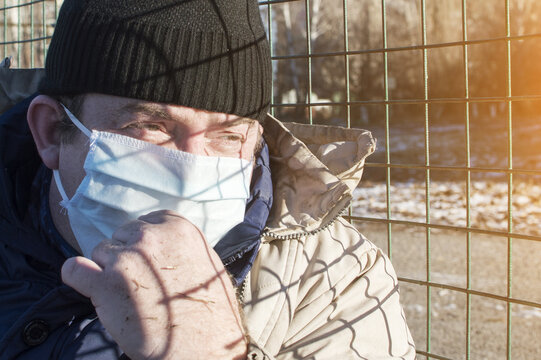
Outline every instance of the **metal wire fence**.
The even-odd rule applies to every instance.
[[[282,120],[368,128],[378,137],[378,149],[366,165],[366,179],[356,193],[355,201],[348,214],[350,221],[388,253],[397,269],[406,313],[421,359],[530,359],[539,357],[538,337],[541,333],[541,296],[539,256],[541,233],[538,224],[541,213],[541,189],[537,184],[541,174],[541,149],[535,142],[541,99],[540,72],[536,60],[541,53],[541,5],[535,0],[277,0],[259,2],[271,45],[274,75],[272,113]],[[61,1],[47,0],[26,1],[4,0],[0,12],[3,31],[0,40],[3,57],[13,56],[12,63],[18,68],[42,67]]]
[[[0,9],[0,20],[3,30],[0,39],[0,46],[3,51],[3,58],[11,55],[14,66],[21,68],[43,67],[48,43],[53,32],[57,14],[61,1],[47,0],[24,1],[18,0],[2,0],[4,5]]]

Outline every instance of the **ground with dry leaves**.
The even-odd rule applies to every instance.
[[[468,268],[468,238],[467,231],[432,229],[428,240],[426,227],[413,225],[392,225],[390,235],[386,223],[363,221],[354,223],[367,237],[391,255],[399,277],[407,279],[425,281],[429,278],[433,282],[459,288],[468,287],[468,271],[471,289],[504,297],[511,291],[512,298],[541,303],[541,241],[514,239],[509,243],[508,237],[473,233],[469,237],[470,259]],[[484,180],[471,182],[470,188],[469,213],[467,210],[466,182],[448,181],[431,181],[429,185],[430,223],[466,227],[468,212],[471,227],[506,232],[509,225],[508,196],[508,182]],[[431,330],[430,334],[431,352],[452,359],[467,359],[468,299],[464,292],[444,288],[432,287],[430,295]],[[469,318],[470,359],[507,359],[508,307],[506,301],[474,295],[470,297]],[[541,351],[538,339],[541,332],[541,308],[515,304],[510,309],[511,320],[510,345],[512,359],[538,359]],[[538,224],[541,213],[541,187],[533,182],[513,182],[511,209],[513,233],[541,235]],[[390,188],[390,218],[421,223],[426,223],[426,202],[427,190],[425,182],[411,181],[393,182]],[[427,350],[427,287],[402,280],[401,290],[406,316],[419,350]],[[383,219],[387,218],[387,187],[385,182],[363,182],[356,191],[352,209],[352,215]],[[511,250],[511,273],[508,266],[509,249]],[[511,274],[511,286],[507,286],[509,273]]]

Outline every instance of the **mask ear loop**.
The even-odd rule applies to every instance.
[[[62,200],[59,204],[61,205],[63,209],[67,209],[68,203],[69,203],[69,199],[63,187],[58,170],[54,168],[53,173],[53,174],[57,188],[62,198]]]
[[[58,170],[54,168],[53,174],[57,188],[62,198],[60,205],[66,210],[69,202],[69,199],[63,187]],[[86,128],[64,104],[60,103],[67,115],[75,126],[88,137],[90,138],[92,133],[88,128]]]
[[[66,106],[61,103],[60,104],[74,125],[82,132],[88,137],[90,138],[92,133],[89,129],[84,126]]]

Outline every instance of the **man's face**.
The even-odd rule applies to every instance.
[[[127,136],[166,147],[198,155],[232,157],[251,160],[263,130],[257,121],[223,113],[218,113],[178,106],[99,94],[88,94],[85,98],[79,119],[88,129],[111,132]],[[71,198],[85,175],[83,166],[88,150],[88,138],[78,130],[72,142],[61,146],[59,162],[59,168],[67,195]]]

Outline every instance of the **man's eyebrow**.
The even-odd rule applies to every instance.
[[[258,121],[250,118],[242,117],[237,117],[237,118],[230,120],[224,122],[214,121],[211,120],[211,122],[216,124],[217,125],[223,125],[229,127],[244,124],[252,125]]]
[[[116,115],[119,116],[126,114],[126,113],[131,114],[141,114],[146,115],[151,117],[160,118],[166,120],[175,120],[175,118],[168,113],[162,109],[160,105],[154,104],[131,103],[126,105],[125,105],[116,111]]]
[[[173,116],[167,112],[163,110],[161,106],[157,104],[135,103],[130,103],[125,105],[116,111],[116,115],[120,116],[126,113],[131,114],[141,114],[149,116],[166,120],[176,121],[177,119]],[[238,125],[247,124],[251,125],[257,122],[257,120],[245,117],[239,117],[226,121],[219,121],[217,117],[212,117],[209,119],[209,123],[216,126],[223,126],[230,127]]]

